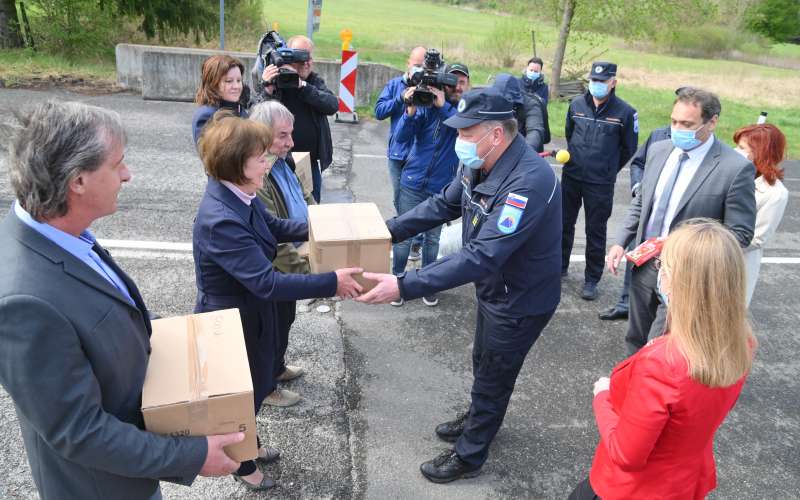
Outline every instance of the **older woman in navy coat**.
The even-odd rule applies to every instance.
[[[282,274],[272,268],[271,262],[275,257],[278,243],[308,240],[307,222],[273,218],[255,194],[272,164],[268,151],[271,144],[271,131],[266,125],[236,117],[232,114],[218,112],[205,128],[199,142],[199,152],[209,177],[205,193],[200,204],[193,231],[193,247],[198,294],[195,312],[205,312],[236,307],[240,310],[254,390],[255,410],[257,414],[264,399],[275,387],[274,351],[277,347],[278,328],[276,302],[318,297],[340,296],[350,298],[360,294],[361,288],[351,277],[362,269],[341,269],[334,272],[308,275]],[[264,477],[254,462],[244,462],[234,477],[250,489],[267,489],[275,484],[269,479]],[[259,448],[260,459],[277,458],[277,453],[265,448]]]

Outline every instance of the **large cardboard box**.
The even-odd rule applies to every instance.
[[[256,432],[253,388],[239,312],[236,308],[218,311],[156,320],[152,322],[151,353],[142,393],[142,409],[146,428],[155,433],[176,436],[203,436],[236,432],[244,432],[246,436],[243,442],[225,448],[226,453],[238,462],[257,458]]]
[[[303,192],[305,198],[310,198],[313,188],[313,180],[311,168],[311,160],[309,152],[292,152],[292,156],[295,163],[295,172],[300,182]]]
[[[309,258],[312,270],[316,273],[332,271],[340,268],[353,267],[360,267],[369,272],[384,273],[390,272],[391,236],[375,203],[351,203],[349,204],[326,204],[309,206]],[[357,280],[367,291],[375,286],[375,282],[365,280],[358,275]]]

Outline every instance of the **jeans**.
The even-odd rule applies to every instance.
[[[388,158],[388,166],[389,176],[393,194],[393,204],[398,214],[400,213],[398,201],[400,189],[400,178],[405,161]]]
[[[423,233],[422,252],[422,265],[423,267],[436,261],[438,254],[441,226],[438,226]],[[398,201],[398,206],[400,215],[411,210],[431,196],[425,192],[401,186]],[[392,270],[393,274],[398,275],[405,271],[412,241],[409,239],[393,245],[393,261]]]
[[[400,182],[402,170],[406,162],[405,160],[397,160],[389,158],[388,161],[388,167],[390,180],[393,192],[393,204],[398,215],[401,213],[399,207],[399,196],[401,187]],[[412,245],[417,245],[421,246],[423,242],[423,238],[422,233],[414,237],[412,241]]]

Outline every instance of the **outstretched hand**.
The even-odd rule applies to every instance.
[[[371,290],[355,299],[356,301],[369,304],[383,304],[391,302],[400,298],[400,294],[397,277],[391,274],[382,274],[365,272],[362,276],[366,279],[377,282],[377,285]]]
[[[335,271],[337,278],[337,286],[336,295],[345,299],[356,298],[363,291],[363,287],[353,278],[353,274],[358,274],[363,272],[363,268],[343,268]]]

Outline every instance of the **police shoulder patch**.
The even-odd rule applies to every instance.
[[[634,112],[633,117],[633,128],[635,133],[638,133],[639,131],[639,125],[638,116],[638,112]]]
[[[514,206],[507,204],[505,204],[498,220],[497,225],[499,231],[504,234],[510,234],[516,231],[523,214],[523,210]]]

